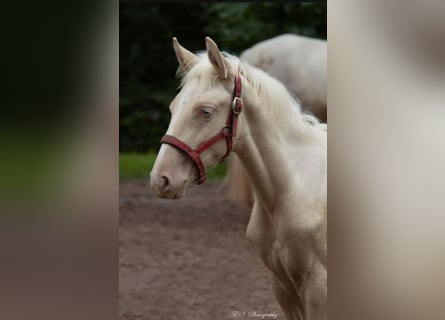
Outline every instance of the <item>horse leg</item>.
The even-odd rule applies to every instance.
[[[327,290],[327,274],[326,269],[318,255],[310,252],[311,250],[304,255],[295,255],[297,251],[295,247],[284,247],[275,255],[274,264],[276,273],[275,277],[281,281],[279,283],[285,292],[280,295],[287,293],[295,313],[299,316],[295,319],[314,320],[322,320],[326,319]],[[286,305],[286,296],[280,298],[284,301],[283,305]]]
[[[312,267],[310,272],[303,279],[299,294],[303,299],[305,307],[306,319],[317,320],[321,320],[326,319],[327,303],[327,275],[326,270],[322,264],[317,260]]]
[[[272,273],[272,287],[274,295],[280,306],[287,320],[326,320],[326,314],[326,272],[320,269],[321,275],[312,275],[305,278],[302,283],[297,295],[292,289],[292,293],[276,275]]]
[[[298,301],[295,301],[295,297],[284,287],[282,283],[276,275],[272,272],[272,287],[274,295],[282,310],[287,320],[301,320],[305,319],[302,313],[303,310],[301,306],[298,306]]]

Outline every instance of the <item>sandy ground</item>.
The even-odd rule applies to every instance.
[[[147,181],[124,181],[120,183],[119,262],[119,272],[119,319],[139,319],[162,320],[180,319],[184,320],[201,319],[285,319],[272,293],[268,272],[255,255],[245,237],[250,209],[245,205],[224,199],[220,184],[208,182],[189,191],[183,200],[164,200],[156,198],[151,191]]]

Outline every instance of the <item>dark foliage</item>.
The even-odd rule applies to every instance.
[[[326,3],[267,3],[120,3],[120,151],[145,151],[158,148],[160,138],[167,128],[170,116],[168,106],[175,94],[178,84],[175,74],[177,65],[171,42],[171,37],[176,36],[183,45],[192,51],[204,50],[204,37],[209,35],[217,42],[221,49],[238,55],[244,50],[258,42],[283,33],[293,33],[326,39]]]

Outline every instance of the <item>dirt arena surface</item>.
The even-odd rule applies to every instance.
[[[285,319],[272,293],[267,271],[255,255],[245,237],[245,232],[249,217],[250,209],[245,205],[225,200],[220,183],[209,182],[188,191],[184,199],[178,200],[167,200],[159,199],[153,195],[147,181],[120,181],[119,260],[119,319],[170,320],[179,319],[183,320],[266,319]]]

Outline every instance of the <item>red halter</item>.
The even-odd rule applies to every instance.
[[[231,152],[233,144],[233,137],[235,137],[237,132],[238,118],[239,114],[242,112],[243,104],[241,97],[241,90],[242,88],[240,75],[237,72],[234,82],[235,84],[232,104],[225,124],[221,131],[201,144],[195,149],[192,148],[180,140],[170,135],[164,135],[161,140],[161,144],[164,143],[171,145],[186,153],[196,166],[199,172],[199,177],[196,184],[201,184],[205,182],[206,178],[204,165],[199,155],[212,146],[220,140],[224,138],[226,139],[227,148],[225,154],[220,161],[224,160]]]

